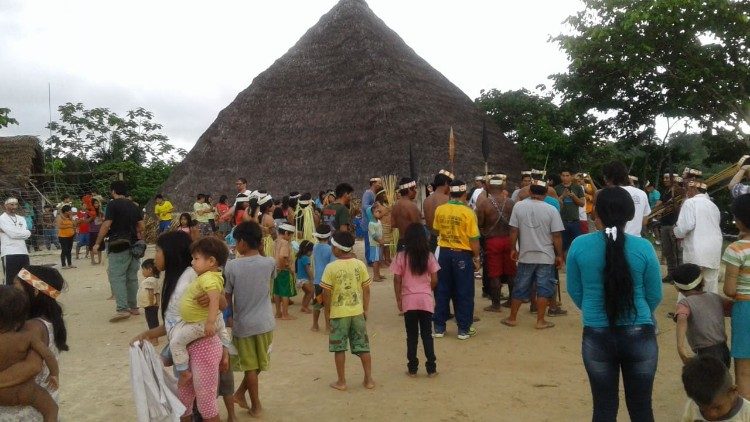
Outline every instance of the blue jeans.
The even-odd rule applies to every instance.
[[[169,230],[171,226],[172,222],[171,220],[163,220],[159,222],[157,235],[158,234],[160,234]]]
[[[568,250],[571,244],[574,239],[582,234],[580,222],[578,219],[574,221],[567,221],[563,222],[564,227],[565,229],[563,233],[563,250],[566,251]]]
[[[463,252],[448,250],[441,248],[439,259],[438,283],[434,293],[436,304],[433,320],[436,332],[444,332],[449,312],[449,302],[453,300],[455,315],[459,333],[466,333],[471,327],[473,322],[474,300],[475,289],[474,282],[474,269],[472,259],[472,253],[468,251]]]
[[[622,369],[623,382],[627,407],[631,421],[654,421],[652,405],[652,396],[653,384],[658,361],[658,346],[653,325],[631,325],[612,328],[600,328],[584,327],[582,343],[583,362],[589,378],[593,399],[593,421],[616,421],[619,404],[619,374]]]
[[[557,281],[555,267],[553,264],[540,264],[518,263],[517,272],[512,293],[512,299],[529,300],[531,295],[532,286],[536,286],[536,296],[544,298],[555,298]]]

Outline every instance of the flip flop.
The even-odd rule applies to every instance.
[[[535,326],[535,328],[539,330],[551,328],[555,326],[555,324],[551,322],[547,321],[543,326]]]

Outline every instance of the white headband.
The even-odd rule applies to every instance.
[[[450,192],[465,192],[467,191],[467,187],[464,183],[463,185],[455,186],[450,186]]]
[[[693,169],[686,167],[683,173],[687,175],[701,176],[702,175],[702,171],[695,169]]]
[[[312,201],[310,200],[300,200],[299,199],[298,204],[303,205],[307,205],[311,204]]]
[[[489,182],[490,185],[497,186],[501,186],[504,184],[504,180],[500,179],[491,179]]]
[[[542,175],[543,178],[546,174],[546,171],[542,170],[531,169],[530,174],[535,174]]]
[[[399,186],[399,190],[409,189],[413,187],[416,187],[416,182],[414,181],[413,181],[400,185]]]
[[[7,199],[6,199],[4,203],[5,205],[14,204],[18,204],[18,199],[12,197]]]
[[[684,291],[691,290],[698,286],[703,280],[703,275],[701,274],[694,280],[690,283],[686,285],[684,285],[674,282],[673,284],[679,289]]]
[[[281,230],[292,233],[296,231],[295,227],[290,224],[286,223],[283,223],[278,226],[279,230]]]
[[[529,175],[529,177],[532,173],[532,171],[522,171],[521,174],[523,176]]]
[[[507,179],[507,175],[500,173],[496,173],[498,174],[491,175],[490,178],[499,178],[504,180]]]
[[[692,187],[696,187],[696,188],[705,190],[707,189],[707,185],[704,183],[694,181],[690,181],[688,185],[688,186]]]
[[[448,177],[452,180],[456,178],[455,177],[454,174],[446,170],[443,169],[439,171],[439,175],[440,174],[444,175]]]
[[[635,176],[630,175],[628,176],[630,180],[634,181],[638,181],[638,178]]]
[[[315,232],[313,235],[316,238],[321,239],[325,239],[330,237],[331,236],[331,232],[323,234]]]
[[[295,195],[289,196],[289,199],[299,199],[301,196],[301,194],[297,194]]]
[[[483,181],[485,178],[485,176],[476,176],[475,179],[475,181]]]
[[[542,186],[546,187],[547,185],[547,183],[545,181],[541,180],[536,180],[532,182],[532,185]]]
[[[344,252],[351,252],[352,248],[343,246],[342,245],[335,241],[335,239],[331,239],[331,245],[343,251]]]
[[[272,199],[271,195],[266,195],[264,196],[258,200],[258,204],[261,205],[262,205],[272,200]]]
[[[375,178],[371,178],[370,181],[372,183],[377,182],[381,182],[382,180],[382,179],[378,177],[373,177]]]
[[[249,202],[250,198],[248,197],[238,197],[237,199],[236,197],[236,202]]]

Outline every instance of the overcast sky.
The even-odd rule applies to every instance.
[[[48,137],[48,82],[51,86],[52,119],[57,120],[56,107],[67,102],[82,102],[87,108],[107,107],[119,114],[139,106],[155,112],[155,120],[163,124],[165,134],[179,146],[189,149],[221,111],[259,74],[285,53],[338,0],[238,1],[84,1],[76,0],[52,1],[0,0],[0,107],[8,107],[20,124],[0,130],[0,136],[27,134]],[[420,55],[473,99],[484,89],[532,89],[539,84],[549,84],[548,75],[564,71],[568,61],[548,38],[566,30],[563,21],[582,7],[579,0],[476,0],[459,2],[443,0],[370,0],[368,5]]]

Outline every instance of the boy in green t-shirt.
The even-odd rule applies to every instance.
[[[366,321],[370,295],[369,286],[371,281],[365,264],[356,258],[352,252],[354,238],[349,232],[336,232],[331,241],[336,261],[331,262],[324,270],[321,285],[323,291],[326,315],[330,318],[331,330],[329,337],[329,350],[335,353],[335,363],[338,377],[337,381],[330,384],[331,387],[342,391],[347,389],[345,374],[345,353],[347,349],[347,341],[351,346],[351,353],[359,356],[363,366],[365,388],[371,389],[376,387],[371,375],[371,361],[369,341],[366,329]]]

